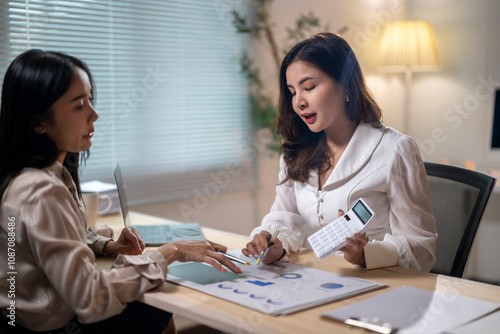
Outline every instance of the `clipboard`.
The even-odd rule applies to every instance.
[[[477,319],[499,308],[500,304],[492,302],[442,292],[426,290],[407,286],[402,286],[368,299],[322,314],[323,317],[329,318],[355,326],[364,328],[381,333],[389,333],[408,334],[415,333],[424,334],[442,333]],[[384,332],[375,330],[384,328],[390,331]]]

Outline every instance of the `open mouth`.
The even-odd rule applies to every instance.
[[[305,122],[310,123],[314,122],[315,118],[316,120],[316,116],[317,114],[316,113],[313,113],[309,114],[302,114],[301,116],[304,118]]]

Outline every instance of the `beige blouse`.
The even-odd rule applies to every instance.
[[[95,256],[93,251],[100,253],[108,238],[97,235],[96,230],[92,229],[86,232],[75,185],[67,171],[60,163],[56,162],[52,166],[42,169],[25,168],[11,183],[5,192],[0,205],[0,272],[0,307],[4,315],[8,315],[7,308],[14,300],[16,323],[30,329],[39,331],[55,329],[63,326],[76,314],[82,323],[90,323],[99,321],[120,313],[128,303],[137,299],[146,291],[162,285],[167,276],[167,263],[161,254],[154,250],[150,250],[139,256],[118,256],[111,271],[100,271],[95,268]],[[7,250],[9,232],[15,232],[15,245],[10,244],[15,251],[15,259],[9,257]],[[13,280],[8,281],[12,276],[15,280],[15,285],[11,284]]]

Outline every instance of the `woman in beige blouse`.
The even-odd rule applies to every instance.
[[[106,331],[110,333],[161,333],[170,321],[171,315],[135,301],[146,291],[162,285],[167,275],[167,266],[174,261],[205,261],[221,271],[227,270],[222,265],[240,274],[240,269],[216,251],[226,251],[226,247],[207,241],[185,241],[168,244],[140,255],[123,255],[143,253],[144,244],[139,234],[134,229],[124,229],[116,241],[96,235],[95,231],[85,231],[78,175],[79,160],[91,147],[95,121],[98,116],[92,105],[93,83],[91,74],[87,66],[76,58],[60,53],[37,50],[29,50],[16,58],[8,68],[3,84],[0,119],[0,243],[2,247],[0,254],[0,308],[2,312],[1,332],[24,333],[44,331],[82,333],[94,333]],[[95,252],[117,255],[114,267],[108,272],[95,270]]]

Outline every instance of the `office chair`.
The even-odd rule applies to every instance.
[[[431,199],[438,235],[436,250],[436,263],[430,272],[457,277],[462,277],[473,241],[486,206],[495,184],[495,178],[482,173],[458,167],[433,163],[425,162],[425,167],[428,178]]]

